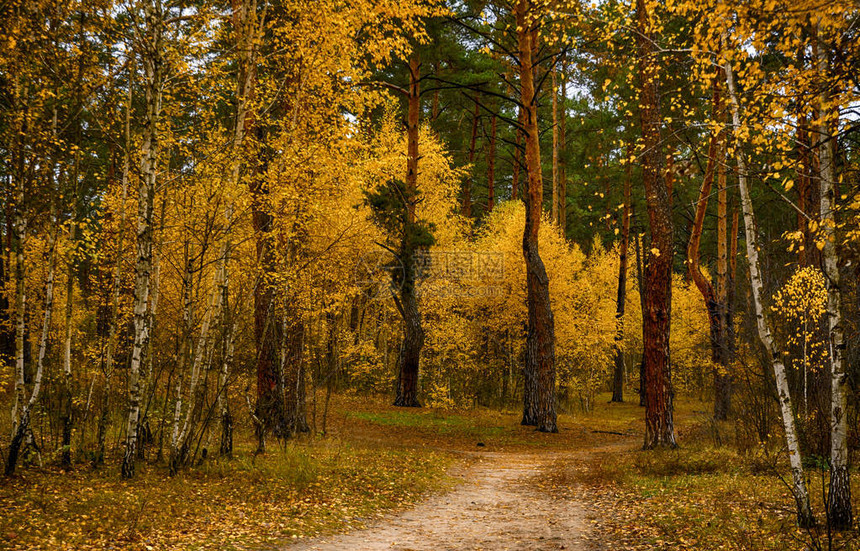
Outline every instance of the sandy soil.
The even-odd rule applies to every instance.
[[[345,534],[303,542],[283,548],[290,551],[326,550],[359,551],[388,550],[407,551],[476,550],[587,550],[588,528],[584,506],[573,498],[571,493],[547,487],[545,474],[556,460],[574,460],[574,456],[561,457],[556,454],[526,454],[484,453],[469,467],[454,475],[462,478],[463,482],[450,492],[432,497],[399,514],[385,518],[369,528]]]

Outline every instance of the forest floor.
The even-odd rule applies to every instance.
[[[462,411],[393,408],[382,398],[338,396],[333,399],[326,436],[305,435],[282,446],[273,443],[265,456],[254,456],[250,431],[238,431],[234,459],[211,458],[170,478],[152,450],[133,481],[120,481],[115,456],[102,468],[94,469],[80,457],[73,471],[60,470],[49,455],[44,466],[21,469],[14,479],[0,481],[0,549],[261,550],[415,550],[434,549],[530,550],[679,549],[713,550],[859,549],[855,532],[840,534],[830,546],[823,530],[804,532],[795,529],[791,495],[780,478],[786,475],[785,456],[776,437],[772,447],[749,446],[740,422],[714,426],[705,403],[683,399],[676,400],[676,424],[680,450],[641,452],[643,410],[634,403],[612,404],[601,394],[590,413],[560,413],[558,434],[543,434],[519,425],[519,411],[478,408]],[[813,506],[822,517],[821,487],[827,472],[812,465],[808,469]]]

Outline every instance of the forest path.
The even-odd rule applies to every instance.
[[[307,541],[283,549],[291,551],[329,550],[336,551],[365,551],[388,550],[395,551],[480,550],[587,550],[590,528],[585,504],[576,499],[576,488],[563,483],[558,484],[551,475],[559,463],[592,461],[618,445],[612,444],[605,447],[586,449],[574,452],[514,453],[491,452],[474,454],[475,460],[467,466],[455,470],[450,474],[462,481],[452,491],[431,497],[400,513],[385,518],[366,529]]]

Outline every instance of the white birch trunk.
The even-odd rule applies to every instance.
[[[227,383],[234,352],[234,328],[229,305],[229,263],[231,251],[230,233],[232,229],[232,206],[228,206],[225,211],[225,241],[222,251],[222,272],[219,293],[220,314],[223,344],[217,387],[217,406],[222,428],[220,448],[221,455],[232,455],[232,422],[227,405]],[[234,171],[234,185],[238,185],[238,171]]]
[[[829,93],[824,85],[829,66],[826,47],[821,38],[819,30],[818,67],[821,87],[819,136],[820,140],[820,212],[821,228],[824,235],[823,257],[827,294],[827,312],[829,335],[829,355],[831,366],[831,434],[830,487],[828,495],[828,519],[832,527],[843,529],[853,524],[851,498],[847,438],[847,400],[845,390],[847,379],[844,361],[845,345],[842,321],[840,279],[836,246],[836,222],[835,217],[836,199],[834,190],[835,172],[833,150],[834,140],[829,123]]]
[[[11,417],[13,435],[19,425],[26,398],[24,357],[25,335],[25,311],[26,299],[24,250],[26,239],[27,221],[24,203],[25,194],[23,179],[20,174],[17,185],[13,226],[13,245],[15,252],[16,263],[15,270],[15,307],[16,313],[15,330],[15,398],[13,404]]]
[[[45,293],[45,306],[37,356],[36,371],[34,375],[33,388],[28,400],[26,396],[26,391],[23,378],[23,368],[19,373],[20,387],[16,381],[16,402],[20,398],[20,404],[16,403],[16,408],[20,408],[14,421],[10,445],[5,470],[6,476],[11,476],[14,472],[25,438],[29,438],[30,432],[30,415],[39,398],[44,370],[44,361],[51,321],[54,299],[55,261],[55,254],[57,235],[57,212],[56,205],[52,203],[51,212],[51,230],[48,237],[48,249],[46,254],[47,272],[44,285]]]
[[[209,354],[210,342],[209,336],[212,316],[217,299],[220,295],[220,284],[216,283],[203,319],[195,347],[193,359],[191,365],[191,373],[188,390],[189,402],[186,408],[185,418],[181,428],[173,444],[172,452],[174,459],[179,457],[181,462],[181,450],[191,430],[191,419],[198,397],[198,387],[203,358]],[[216,273],[220,272],[219,268]]]
[[[163,16],[160,0],[145,3],[144,9],[146,38],[142,54],[144,64],[146,101],[139,186],[134,304],[134,337],[128,379],[128,418],[126,432],[126,445],[122,467],[122,478],[134,477],[138,430],[138,423],[141,398],[140,374],[144,351],[149,339],[149,328],[147,310],[149,298],[152,266],[152,218],[156,178],[156,165],[159,149],[159,137],[157,125],[161,109],[162,85],[162,52]]]
[[[72,196],[72,217],[69,230],[70,249],[66,263],[66,298],[64,324],[62,397],[63,403],[61,417],[62,424],[61,457],[61,464],[66,467],[71,466],[71,443],[72,421],[72,381],[71,358],[72,324],[74,297],[74,249],[77,232],[78,172],[78,159],[76,154],[74,177],[74,192]]]
[[[52,229],[49,235],[47,259],[48,269],[44,285],[45,291],[45,307],[38,349],[36,371],[34,377],[34,383],[32,392],[22,414],[22,418],[28,416],[30,411],[37,401],[40,393],[44,370],[44,361],[46,353],[54,302],[54,292],[55,270],[56,263],[55,254],[57,235],[57,215],[53,212],[52,219]]]
[[[183,316],[182,345],[175,389],[175,400],[172,424],[171,443],[171,455],[174,455],[179,443],[184,395],[183,391],[185,371],[189,363],[192,350],[192,338],[193,302],[192,298],[193,292],[193,267],[190,259],[191,255],[189,251],[190,245],[187,240],[185,244],[184,261],[185,267],[183,279]]]
[[[803,469],[800,449],[796,431],[790,393],[784,365],[772,337],[764,312],[761,295],[763,285],[759,267],[758,244],[754,212],[746,177],[747,169],[742,151],[736,145],[736,158],[746,239],[747,256],[749,265],[751,288],[759,337],[771,361],[776,381],[779,402],[785,433],[793,481],[793,491],[797,506],[798,523],[805,527],[814,525]],[[741,125],[738,99],[734,81],[733,69],[730,61],[725,61],[725,70],[733,123],[736,130]]]

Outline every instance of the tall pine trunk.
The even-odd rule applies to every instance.
[[[425,339],[415,288],[415,269],[408,228],[416,223],[416,211],[415,196],[417,188],[419,153],[419,132],[420,100],[419,76],[420,65],[418,54],[414,53],[410,59],[409,64],[410,81],[408,92],[407,129],[407,167],[405,184],[409,194],[406,206],[406,226],[401,247],[401,260],[404,266],[404,280],[400,290],[399,308],[404,324],[403,342],[398,360],[398,380],[394,405],[402,407],[421,407],[417,397],[420,355]]]
[[[644,353],[646,425],[644,448],[676,447],[673,417],[673,401],[669,341],[671,313],[673,242],[673,225],[669,191],[663,174],[660,129],[662,122],[660,113],[658,84],[659,80],[657,61],[653,49],[653,35],[644,0],[637,0],[637,38],[639,79],[641,88],[640,109],[643,148],[642,167],[651,238],[651,249],[645,252],[645,309],[643,319]]]
[[[540,154],[537,101],[534,78],[535,72],[534,54],[538,37],[538,23],[530,0],[519,0],[516,5],[516,12],[521,91],[521,101],[524,117],[524,129],[527,185],[523,195],[526,200],[526,215],[523,239],[523,252],[526,265],[527,285],[528,330],[526,343],[524,373],[524,407],[522,424],[536,426],[540,432],[557,432],[557,417],[555,409],[555,348],[554,319],[550,301],[548,276],[538,250],[538,239],[543,203],[543,186]]]
[[[267,131],[257,120],[252,107],[255,97],[257,49],[266,14],[258,14],[255,0],[233,0],[232,15],[238,50],[239,80],[237,94],[238,108],[236,133],[241,132],[243,137],[254,135],[256,139],[256,157],[251,164],[248,186],[251,197],[251,214],[259,273],[254,289],[254,338],[256,353],[256,400],[254,416],[256,436],[258,440],[257,453],[265,453],[267,433],[272,432],[278,437],[285,437],[287,432],[284,416],[283,398],[278,389],[279,342],[281,325],[277,320],[274,284],[277,263],[273,240],[274,221],[269,205],[268,169],[271,152],[267,143]]]

